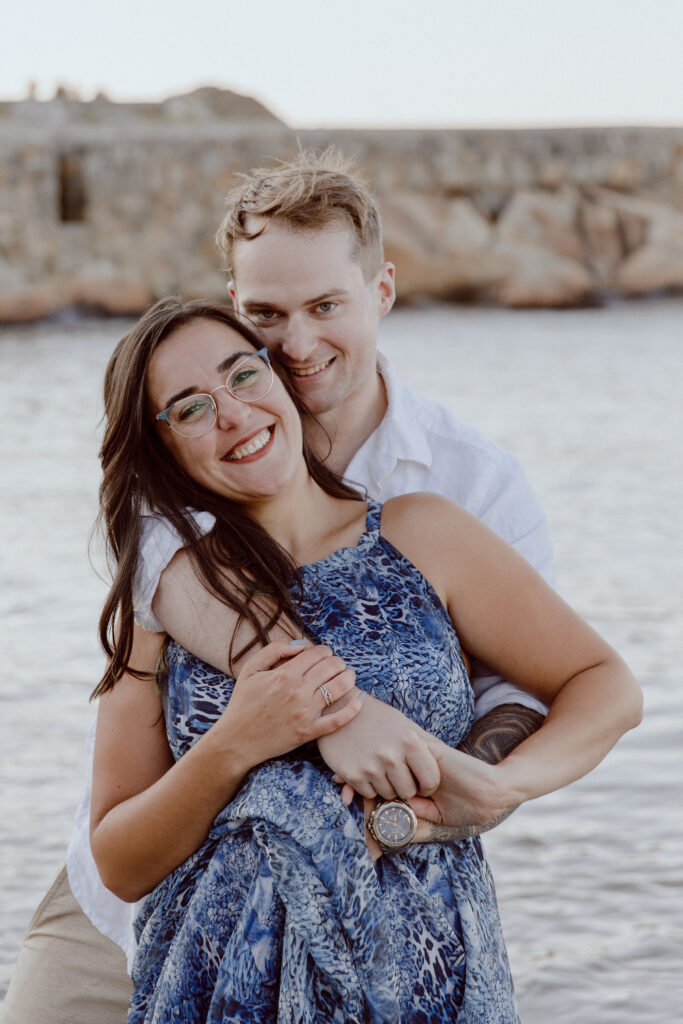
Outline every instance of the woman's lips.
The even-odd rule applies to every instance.
[[[274,433],[274,424],[260,430],[247,440],[233,447],[226,455],[222,457],[222,461],[239,462],[243,462],[249,460],[253,457],[259,457],[271,443]]]

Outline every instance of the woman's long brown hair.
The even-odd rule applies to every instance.
[[[207,590],[237,613],[237,625],[244,619],[253,627],[254,637],[235,654],[233,647],[235,631],[230,643],[229,661],[242,655],[254,645],[268,643],[268,632],[281,617],[301,626],[293,594],[301,584],[297,568],[290,556],[241,506],[202,487],[174,462],[162,440],[147,398],[146,387],[150,358],[159,345],[176,329],[198,319],[214,320],[238,332],[255,351],[263,346],[256,335],[231,309],[216,302],[184,301],[174,297],[161,300],[151,307],[117,346],[106,369],[104,385],[105,431],[100,453],[102,472],[99,518],[114,565],[113,580],[99,623],[99,638],[110,662],[92,697],[97,697],[111,690],[125,672],[147,677],[130,664],[134,623],[133,590],[138,565],[143,516],[154,513],[164,517],[180,534],[198,575]],[[304,441],[303,454],[311,477],[331,496],[362,501],[361,496],[321,462]],[[214,529],[203,539],[189,509],[209,511],[217,520]],[[301,415],[306,413],[283,371],[274,362],[273,367]]]

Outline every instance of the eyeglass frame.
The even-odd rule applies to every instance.
[[[156,414],[155,420],[163,422],[178,436],[188,440],[196,439],[203,436],[211,430],[218,420],[218,407],[213,396],[216,391],[225,390],[233,398],[245,404],[251,404],[259,401],[267,396],[272,388],[275,376],[267,347],[264,346],[250,355],[246,356],[233,367],[228,374],[226,382],[209,392],[198,392],[191,394],[172,403],[167,408]],[[214,420],[202,433],[194,435],[186,435],[177,430],[169,420],[168,413],[178,404],[200,396],[210,398],[214,409]],[[270,382],[265,392],[257,398],[250,400],[235,394],[228,387],[228,382],[231,376],[236,373],[245,362],[256,357],[261,357],[270,369]]]

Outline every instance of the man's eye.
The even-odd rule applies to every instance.
[[[257,321],[263,323],[269,323],[274,322],[278,315],[276,311],[272,310],[257,310],[249,313],[249,318],[253,321]]]
[[[315,311],[322,313],[328,313],[332,311],[336,308],[337,303],[330,301],[326,301],[318,304]]]

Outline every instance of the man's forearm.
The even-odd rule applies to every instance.
[[[516,747],[542,725],[544,717],[538,712],[519,704],[504,704],[493,709],[476,722],[469,733],[457,748],[465,753],[491,764],[499,763]]]
[[[457,749],[489,764],[497,764],[541,726],[545,717],[538,712],[519,704],[504,704],[493,709],[477,721]],[[512,807],[483,824],[452,826],[430,822],[420,819],[418,830],[414,841],[424,843],[453,842],[473,837],[493,829],[513,813],[516,808]]]

